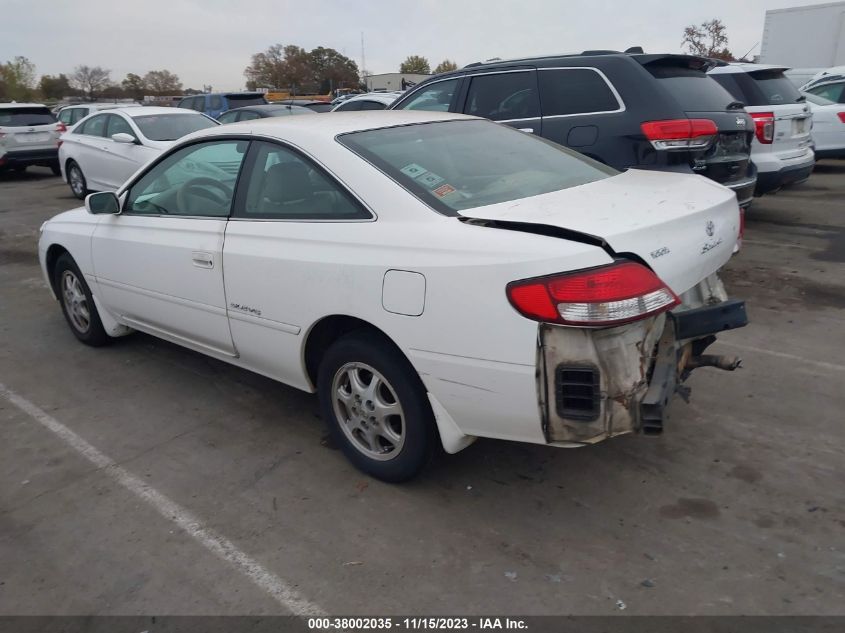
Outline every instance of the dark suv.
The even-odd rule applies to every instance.
[[[712,60],[689,55],[626,53],[611,51],[588,51],[581,54],[471,64],[457,71],[441,74],[417,85],[389,108],[460,112],[492,119],[561,144],[620,170],[631,167],[698,173],[734,190],[741,207],[751,203],[757,175],[749,155],[755,124],[737,100],[705,73],[713,64]]]

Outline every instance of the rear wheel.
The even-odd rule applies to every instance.
[[[341,338],[328,349],[319,367],[318,388],[322,414],[335,441],[354,465],[367,474],[387,482],[401,482],[414,477],[431,458],[437,440],[434,417],[423,385],[412,366],[396,348],[382,337],[368,332],[353,332]]]
[[[88,192],[86,180],[78,164],[71,160],[68,164],[67,171],[68,183],[75,197],[83,201]]]
[[[71,257],[65,253],[59,257],[54,273],[54,285],[57,290],[63,313],[67,322],[76,338],[86,344],[93,346],[100,346],[108,344],[111,340],[104,330],[92,296],[84,277]]]

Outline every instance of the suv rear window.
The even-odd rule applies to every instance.
[[[654,77],[659,80],[659,84],[668,90],[685,112],[721,112],[726,111],[731,103],[737,101],[747,104],[744,99],[735,97],[716,81],[702,70],[696,70],[688,67],[665,63],[653,63],[645,66],[646,70]]]
[[[266,104],[267,102],[263,95],[253,95],[234,94],[230,95],[226,95],[227,101],[228,99],[230,109],[240,107]]]
[[[801,102],[802,96],[797,89],[782,71],[761,70],[752,72],[728,73],[724,74],[720,73],[709,75],[714,79],[736,98],[748,106],[755,106],[778,105]]]
[[[616,174],[615,170],[558,145],[508,127],[481,120],[426,123],[348,133],[337,138],[341,143],[375,166],[423,202],[444,215],[457,216],[461,210],[526,198],[565,189],[600,180]]]
[[[543,112],[543,116],[563,115],[598,112],[610,112],[619,110],[622,106],[603,77],[593,69],[572,68],[570,69],[540,69],[538,73]]]
[[[56,122],[54,115],[45,107],[20,107],[18,108],[4,108],[0,109],[0,126],[17,127],[48,125]]]

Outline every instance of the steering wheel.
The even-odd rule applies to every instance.
[[[176,195],[177,208],[187,210],[189,209],[191,198],[201,198],[220,205],[227,205],[233,196],[233,189],[224,183],[214,179],[206,177],[197,177],[183,183],[179,188]],[[210,191],[206,187],[210,187],[215,191]]]

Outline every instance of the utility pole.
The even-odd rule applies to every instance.
[[[361,78],[363,83],[366,84],[366,66],[365,57],[364,38],[363,31],[361,31]]]

